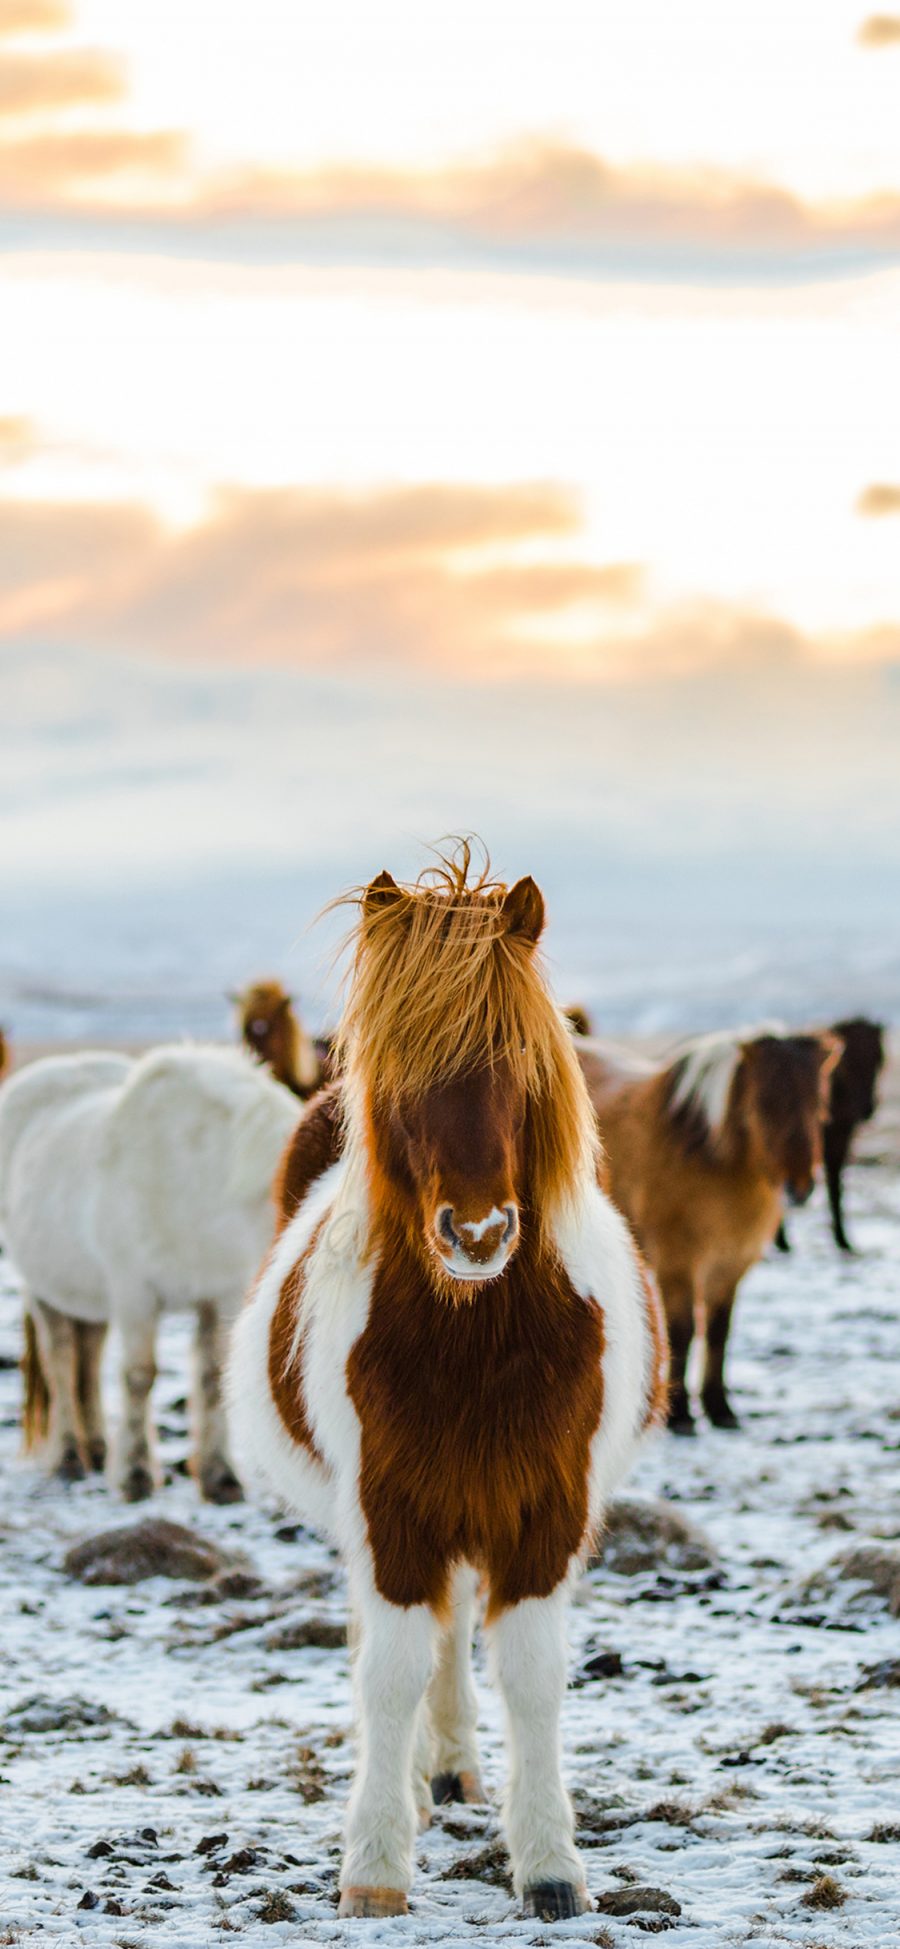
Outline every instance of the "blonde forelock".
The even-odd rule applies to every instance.
[[[470,850],[465,846],[459,854],[443,856],[412,884],[398,887],[386,877],[352,896],[362,909],[354,932],[352,969],[340,1038],[341,1061],[372,1105],[424,1096],[434,1085],[502,1060],[527,1097],[531,1175],[537,1200],[557,1200],[571,1190],[580,1172],[594,1163],[597,1143],[594,1118],[568,1026],[551,997],[532,936],[511,926],[503,903],[509,889],[491,876],[488,862],[473,876]]]

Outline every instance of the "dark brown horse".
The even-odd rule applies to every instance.
[[[830,1032],[841,1041],[842,1052],[831,1076],[831,1088],[824,1133],[824,1164],[834,1238],[840,1250],[850,1253],[853,1249],[845,1230],[843,1212],[843,1174],[857,1129],[874,1116],[877,1105],[877,1084],[885,1059],[884,1029],[882,1025],[863,1017],[853,1017],[834,1023]],[[790,1250],[786,1229],[782,1223],[776,1241],[781,1251]]]

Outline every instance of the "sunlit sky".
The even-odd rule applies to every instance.
[[[507,0],[461,0],[451,8],[353,0],[0,0],[0,641],[26,678],[28,736],[45,719],[44,651],[69,660],[84,709],[108,658],[169,674],[371,683],[459,685],[462,719],[485,683],[632,699],[648,712],[655,775],[671,789],[673,832],[680,831],[689,721],[736,752],[709,798],[748,805],[762,756],[747,727],[770,696],[805,749],[801,775],[832,818],[842,720],[868,725],[876,774],[895,733],[900,626],[900,14],[842,0],[574,0],[511,8]],[[66,846],[118,860],[130,825],[207,853],[228,818],[215,795],[190,811],[172,791],[155,820],[125,794],[115,845],[105,809],[70,803]],[[20,783],[2,823],[21,871],[51,857],[53,806]],[[570,734],[559,717],[543,790],[558,803]],[[465,827],[480,793],[442,791],[433,808]],[[792,820],[791,758],[778,746],[777,817]],[[535,807],[515,765],[508,789]]]

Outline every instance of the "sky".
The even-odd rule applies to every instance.
[[[338,0],[0,0],[0,689],[8,735],[0,788],[3,880],[34,903],[79,884],[128,903],[145,885],[292,872],[301,910],[323,881],[350,882],[444,831],[477,829],[510,871],[539,860],[567,928],[614,896],[623,926],[657,902],[710,928],[716,913],[791,922],[801,885],[808,924],[891,931],[900,886],[900,429],[900,12],[871,13],[848,0],[556,0],[554,7],[462,0],[451,9]]]

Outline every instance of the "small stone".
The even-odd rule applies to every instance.
[[[667,1503],[633,1498],[621,1498],[612,1503],[607,1513],[597,1551],[590,1559],[588,1568],[601,1567],[623,1577],[638,1576],[661,1570],[693,1575],[718,1571],[718,1555],[709,1538]]]
[[[596,1898],[596,1907],[602,1913],[617,1916],[630,1916],[645,1913],[677,1917],[682,1913],[680,1902],[667,1891],[652,1886],[640,1885],[629,1885],[608,1891]]]
[[[266,1650],[279,1652],[310,1648],[318,1648],[331,1650],[343,1648],[347,1641],[345,1624],[327,1618],[313,1616],[292,1621],[273,1630],[265,1640]]]
[[[856,1687],[857,1690],[874,1689],[886,1689],[900,1687],[900,1658],[888,1658],[875,1664],[862,1667],[860,1678]]]
[[[34,1695],[13,1708],[3,1723],[3,1730],[8,1737],[24,1733],[71,1732],[109,1726],[117,1722],[118,1716],[103,1704],[98,1704],[75,1697],[59,1700],[40,1695]]]
[[[818,1622],[827,1628],[839,1628],[860,1623],[867,1617],[886,1612],[900,1618],[900,1548],[868,1543],[841,1552],[791,1589],[783,1616],[787,1621]],[[811,1615],[803,1615],[807,1606],[813,1606]]]
[[[613,1650],[597,1652],[583,1662],[574,1682],[576,1686],[583,1680],[597,1678],[609,1678],[623,1676],[625,1666],[620,1652]]]
[[[231,1562],[217,1546],[182,1526],[164,1519],[148,1518],[137,1523],[102,1532],[72,1547],[66,1554],[63,1565],[66,1574],[88,1585],[132,1584],[153,1576],[200,1581],[219,1575],[232,1567]]]

